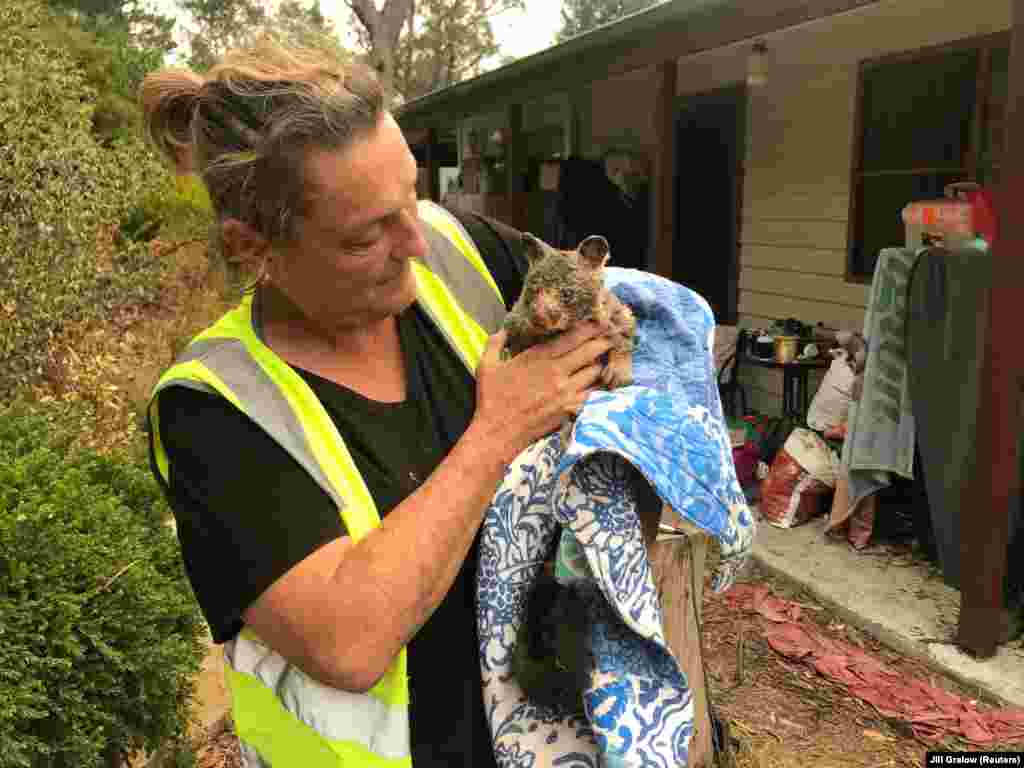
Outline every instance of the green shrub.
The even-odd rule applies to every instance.
[[[128,214],[119,226],[119,231],[121,238],[136,242],[148,242],[154,239],[163,223],[163,219],[156,215],[144,204],[140,204],[130,210]]]
[[[176,176],[168,175],[162,183],[148,194],[128,212],[119,227],[120,238],[135,242],[148,242],[154,239],[158,233],[167,238],[187,238],[201,232],[213,219],[212,205],[205,187],[196,175]]]
[[[212,216],[213,211],[212,204],[205,186],[200,178],[193,174],[183,176],[174,176],[173,181],[174,190],[170,200],[172,207],[179,207],[185,210],[195,212],[205,216]]]
[[[112,753],[140,747],[153,751],[163,743],[182,741],[187,725],[187,713],[204,650],[202,622],[186,579],[174,534],[163,522],[167,514],[165,503],[146,469],[84,451],[68,457],[51,438],[45,417],[11,409],[0,411],[0,757],[2,768],[21,766],[98,766]]]
[[[75,59],[71,51],[48,41],[58,19],[38,0],[4,0],[0,5],[0,169],[0,401],[9,400],[12,392],[25,388],[42,377],[47,345],[69,320],[105,319],[116,306],[157,300],[166,265],[144,244],[116,238],[118,227],[138,203],[166,183],[169,174],[149,148],[135,135],[105,145],[92,134],[98,92],[89,83],[88,66]]]
[[[99,43],[110,51],[108,76],[110,86],[114,93],[129,101],[134,101],[139,87],[146,74],[161,67],[164,62],[164,49],[140,47],[133,38],[129,28],[130,19],[118,19],[102,15],[86,17],[85,27],[94,33]]]

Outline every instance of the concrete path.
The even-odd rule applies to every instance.
[[[964,685],[975,687],[1005,705],[1024,708],[1024,644],[1019,640],[1003,645],[993,659],[978,661],[963,653],[950,640],[955,634],[960,601],[960,592],[947,586],[925,566],[867,553],[856,553],[843,543],[828,543],[824,538],[825,518],[819,518],[797,528],[779,529],[760,521],[754,548],[754,559],[771,574],[800,584],[844,618],[894,649],[921,660]]]

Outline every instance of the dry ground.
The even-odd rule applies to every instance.
[[[872,706],[847,694],[843,688],[801,665],[789,661],[770,647],[762,634],[760,617],[732,607],[718,597],[706,598],[703,625],[706,664],[715,704],[743,744],[736,764],[742,768],[840,768],[923,767],[925,751],[938,749],[967,750],[976,748],[957,738],[939,745],[917,740],[907,723],[882,717]],[[967,690],[918,661],[900,655],[853,626],[844,623],[804,591],[759,573],[755,567],[743,580],[768,584],[774,595],[801,604],[803,614],[826,636],[858,647],[908,678],[918,679],[968,699],[977,699],[979,692]],[[742,664],[742,679],[737,673]]]
[[[706,595],[702,620],[706,667],[714,704],[721,718],[728,721],[736,749],[735,768],[921,768],[927,750],[946,749],[962,751],[976,748],[959,739],[950,739],[940,745],[916,739],[907,723],[882,717],[868,704],[848,695],[844,689],[798,664],[791,663],[771,648],[762,635],[760,617],[733,607],[719,596]],[[901,656],[856,628],[843,623],[805,592],[759,572],[755,565],[742,581],[768,584],[775,596],[800,603],[804,613],[823,634],[859,647],[907,677],[920,679],[969,699],[979,695],[934,672],[923,663]],[[227,731],[198,750],[199,768],[237,768],[237,744]],[[999,750],[1024,750],[1024,744],[1000,744]]]

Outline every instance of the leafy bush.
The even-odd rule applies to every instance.
[[[163,222],[162,218],[156,215],[143,203],[131,209],[119,227],[119,232],[122,238],[135,242],[148,242],[153,240]]]
[[[108,21],[87,15],[74,16],[64,11],[48,12],[46,26],[32,31],[31,36],[43,44],[64,51],[75,65],[85,84],[93,90],[91,124],[92,134],[104,144],[137,135],[141,127],[141,114],[135,103],[136,94],[126,89],[132,75],[114,68],[120,56],[114,46],[115,40],[102,40],[101,35],[117,36]]]
[[[0,160],[0,402],[42,377],[47,344],[69,320],[107,317],[116,306],[156,301],[166,265],[143,244],[116,238],[118,228],[135,205],[167,181],[168,174],[153,152],[135,135],[105,146],[91,132],[98,92],[88,83],[88,67],[74,58],[72,51],[47,40],[59,20],[38,0],[6,0],[0,4]]]
[[[173,181],[173,191],[168,200],[169,207],[173,210],[179,209],[191,212],[196,212],[205,216],[212,216],[212,204],[205,186],[197,175],[192,174],[185,176],[174,176]]]
[[[0,412],[0,746],[0,766],[97,766],[113,755],[140,746],[154,752],[162,743],[183,741],[193,684],[203,656],[203,626],[186,579],[174,534],[164,523],[168,509],[147,470],[86,451],[67,457],[49,431],[45,417],[8,409]]]
[[[174,48],[173,34],[174,19],[146,11],[138,4],[126,4],[120,0],[48,0],[48,6],[56,10],[48,27],[38,31],[38,35],[51,45],[66,50],[81,67],[87,82],[97,93],[93,122],[94,133],[103,140],[118,140],[138,132],[140,115],[136,103],[138,89],[145,75],[163,65],[166,52]]]
[[[161,67],[164,62],[164,50],[160,48],[143,47],[137,44],[130,31],[130,20],[113,18],[108,16],[88,17],[84,27],[94,33],[99,43],[110,51],[108,77],[111,90],[125,99],[134,102],[139,87],[146,74]]]
[[[150,242],[166,224],[170,236],[184,237],[194,234],[211,221],[213,216],[212,205],[205,187],[197,175],[173,176],[167,175],[164,181],[128,212],[119,228],[120,236],[136,242]]]

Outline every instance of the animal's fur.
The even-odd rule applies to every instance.
[[[836,343],[848,353],[848,362],[855,375],[851,390],[851,396],[854,401],[860,401],[862,395],[867,354],[867,345],[862,335],[858,333],[841,331],[836,334]]]
[[[604,287],[604,267],[609,259],[609,247],[605,238],[595,235],[585,238],[575,251],[567,251],[556,249],[529,233],[523,233],[522,238],[529,265],[521,295],[505,319],[507,334],[506,354],[510,358],[538,343],[564,332],[582,321],[593,319],[610,331],[614,342],[600,380],[608,390],[632,384],[632,352],[634,347],[635,319],[630,309]],[[567,419],[562,428],[563,446],[571,435],[572,419]]]

